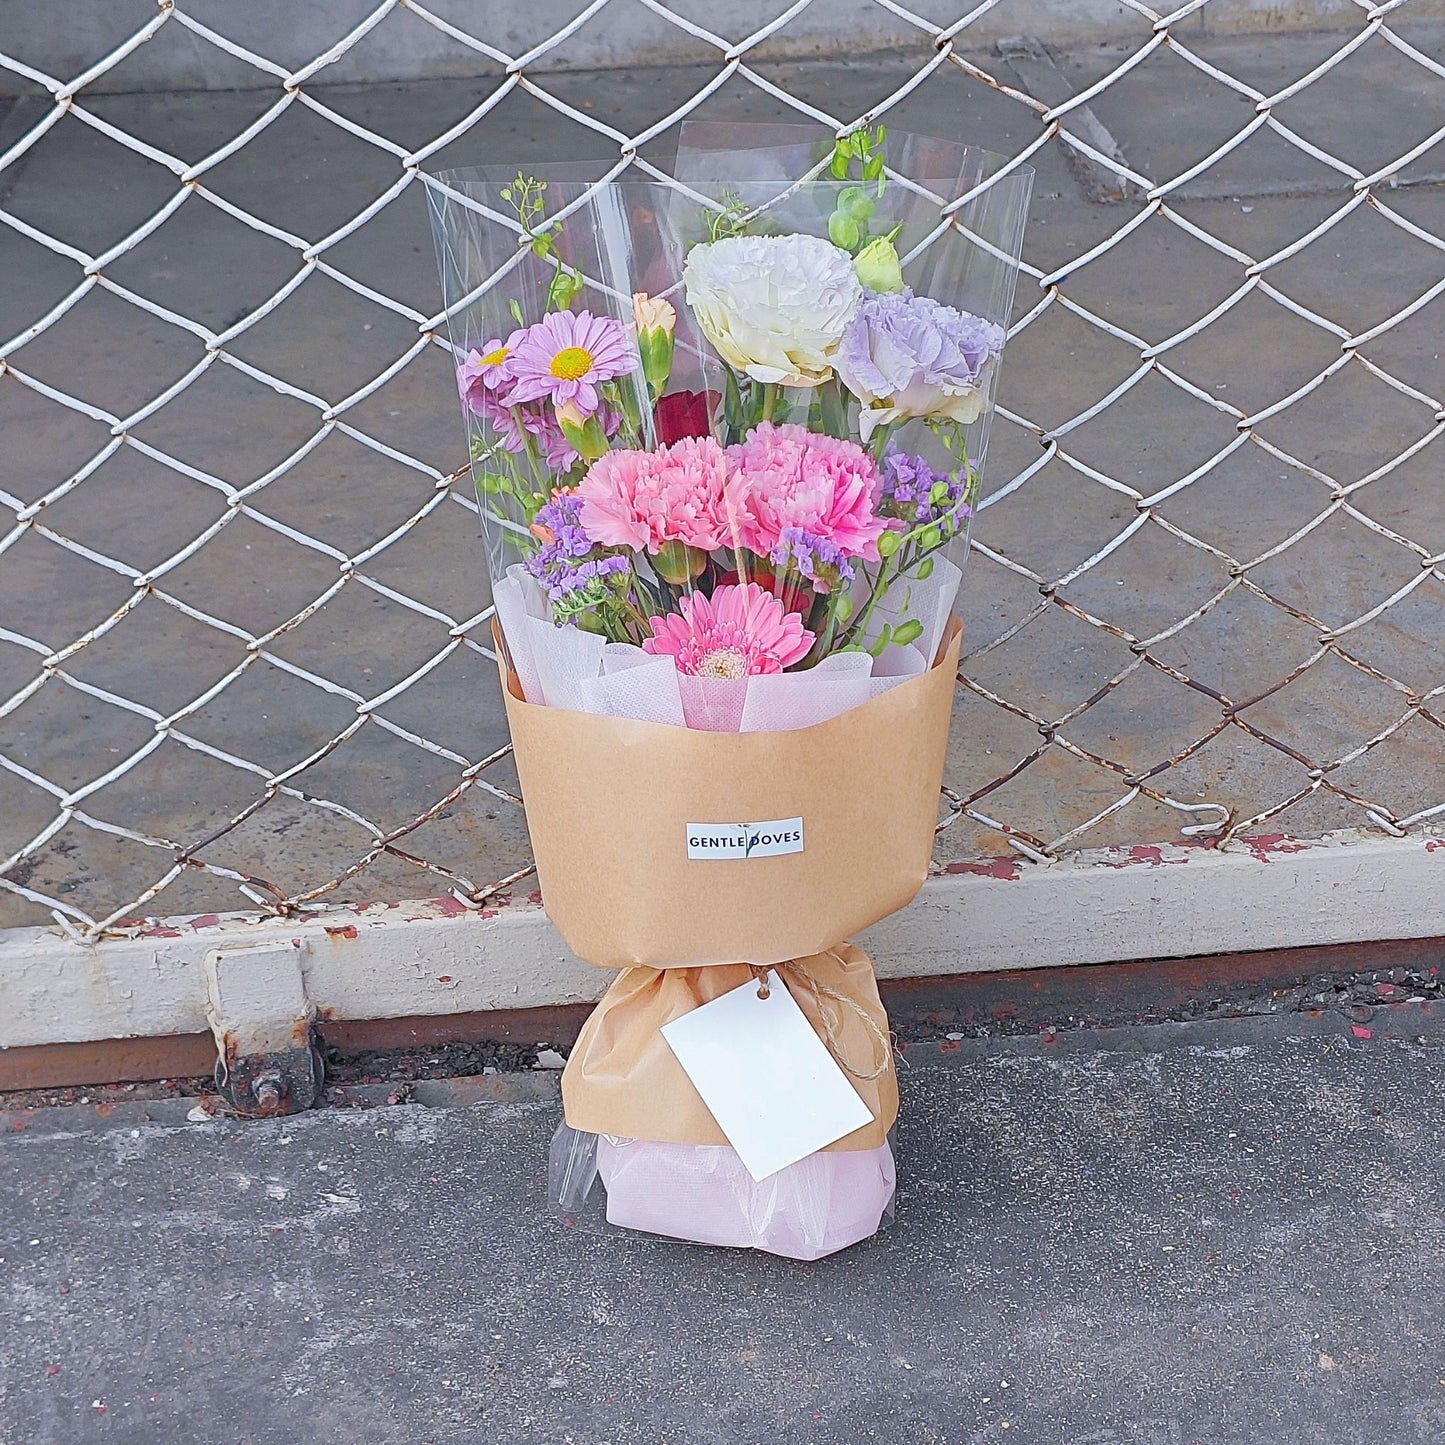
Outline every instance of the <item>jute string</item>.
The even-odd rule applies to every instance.
[[[765,1000],[771,993],[768,975],[772,968],[786,970],[811,990],[815,1000],[827,1045],[840,1066],[850,1075],[861,1082],[870,1082],[881,1077],[892,1065],[892,1046],[890,1040],[867,1010],[854,1000],[822,983],[797,960],[766,967],[751,966],[753,975],[759,985],[758,997]],[[825,998],[850,1010],[859,1018],[873,1038],[880,1062],[870,1073],[856,1068],[847,1056],[839,1036],[837,1020],[824,1003]],[[826,953],[846,968],[846,962],[831,950]]]

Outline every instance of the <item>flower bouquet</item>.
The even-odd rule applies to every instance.
[[[954,613],[1016,269],[1030,174],[947,143],[944,180],[913,180],[886,165],[883,127],[852,134],[804,165],[794,144],[738,146],[736,130],[685,132],[671,183],[456,173],[432,182],[433,215],[489,564],[505,699],[544,904],[570,947],[588,962],[625,969],[584,1030],[563,1077],[567,1121],[554,1151],[554,1193],[573,1204],[601,1172],[613,1222],[813,1258],[874,1231],[893,1194],[888,1135],[898,1108],[890,1046],[870,962],[844,940],[912,900],[931,858],[961,630]],[[762,1179],[748,1173],[665,1028],[754,980],[761,999],[780,983],[848,1075],[870,1118]],[[719,139],[742,176],[707,175]],[[971,166],[978,195],[957,196]]]

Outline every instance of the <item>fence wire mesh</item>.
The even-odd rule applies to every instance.
[[[441,892],[478,906],[531,872],[491,660],[485,582],[421,197],[428,176],[451,165],[546,156],[647,164],[688,116],[805,120],[831,133],[878,121],[1003,148],[1041,173],[965,600],[968,631],[948,780],[961,808],[937,855],[943,869],[1009,850],[1040,863],[1098,843],[1245,845],[1266,823],[1302,836],[1352,826],[1402,836],[1445,814],[1445,680],[1440,644],[1445,525],[1439,470],[1445,71],[1437,32],[1406,29],[1405,3],[1361,4],[1349,28],[1249,42],[1203,35],[1204,0],[1164,13],[1130,0],[1134,34],[1071,56],[1051,53],[1047,36],[976,46],[973,32],[1010,0],[982,0],[943,24],[892,0],[873,0],[898,31],[890,52],[808,66],[769,52],[815,0],[799,0],[741,38],[713,33],[695,5],[596,0],[520,54],[414,0],[388,0],[298,69],[200,18],[210,7],[162,0],[152,17],[78,75],[55,76],[0,47],[14,102],[0,125],[0,689],[0,924],[58,922],[81,939],[118,933],[156,915],[251,906],[266,914]],[[328,70],[399,25],[424,25],[471,53],[476,79],[412,86],[328,87]],[[583,27],[606,27],[623,7],[716,52],[710,63],[639,73],[550,71]],[[127,63],[142,46],[214,47],[253,71],[254,90],[186,98],[127,94]]]

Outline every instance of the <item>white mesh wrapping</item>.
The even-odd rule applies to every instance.
[[[873,660],[864,653],[843,653],[826,658],[806,674],[766,674],[748,680],[747,696],[741,719],[740,732],[788,730],[812,726],[869,701]]]
[[[518,565],[509,568],[505,579],[493,590],[497,612],[527,701],[572,710],[586,710],[581,691],[583,683],[598,676],[607,639],[573,626],[559,627],[552,623],[547,599],[539,584]]]
[[[582,710],[607,716],[631,718],[674,726],[686,726],[679,676],[671,658],[652,656],[628,644],[609,644],[601,654],[601,676],[582,680],[577,688]]]
[[[616,1139],[603,1135],[597,1139],[597,1167],[607,1191],[607,1219],[612,1224],[702,1244],[752,1248],[795,1259],[812,1260],[837,1252],[877,1232],[896,1188],[895,1164],[888,1143],[875,1150],[818,1152],[756,1183],[731,1148]]]
[[[744,679],[694,677],[679,673],[671,657],[655,657],[634,646],[614,643],[575,627],[557,627],[550,621],[546,596],[535,580],[515,565],[494,591],[497,613],[526,701],[604,715],[712,731],[747,732],[792,730],[815,725],[859,706],[927,668],[947,629],[961,573],[942,559],[929,580],[894,588],[878,605],[875,638],[884,622],[911,616],[924,623],[925,634],[913,644],[887,647],[877,660],[862,652],[835,653],[807,671],[760,675]]]

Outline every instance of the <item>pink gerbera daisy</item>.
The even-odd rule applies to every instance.
[[[756,583],[717,586],[711,598],[698,591],[681,598],[678,613],[650,619],[654,635],[642,644],[647,653],[673,656],[679,672],[691,676],[731,679],[778,672],[805,658],[815,638],[798,617]]]
[[[554,407],[574,406],[584,419],[596,413],[600,405],[597,384],[636,370],[639,360],[634,344],[618,321],[586,312],[552,312],[523,332],[506,360],[507,375],[513,383],[507,397],[510,404],[548,398]]]

